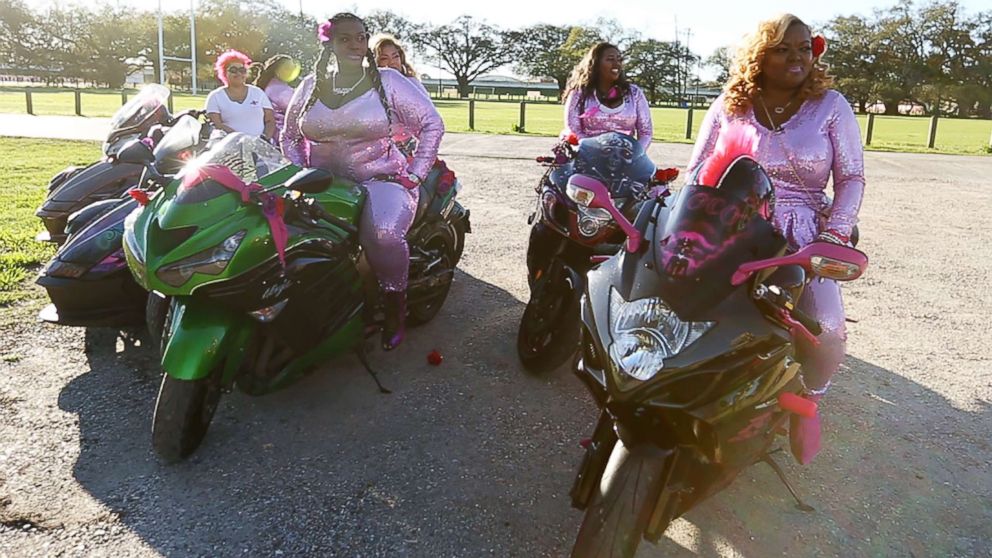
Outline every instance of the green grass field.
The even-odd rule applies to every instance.
[[[2,208],[3,224],[0,228],[0,305],[6,305],[26,297],[25,280],[32,279],[35,271],[55,253],[54,245],[36,242],[33,237],[44,228],[34,212],[46,196],[46,185],[53,175],[72,164],[87,165],[101,156],[99,142],[78,142],[13,138],[0,138],[0,153],[6,154],[0,160],[0,204]],[[14,153],[26,154],[19,157],[8,155]]]
[[[931,150],[926,147],[929,122],[928,117],[902,117],[880,116],[876,118],[872,144],[867,148],[872,150],[968,154],[987,154],[992,133],[992,120],[941,119],[939,123],[935,149]],[[512,134],[519,121],[519,102],[476,101],[475,131],[485,133]],[[537,135],[557,135],[562,127],[562,105],[550,103],[529,103],[526,108],[525,133]],[[685,139],[687,110],[675,108],[652,108],[656,140],[667,142],[692,142]],[[34,113],[40,115],[73,115],[75,110],[74,94],[70,91],[38,88],[32,93]],[[89,90],[81,94],[82,115],[94,117],[108,117],[120,107],[122,99],[119,91]],[[446,99],[435,101],[449,131],[470,132],[468,101]],[[24,91],[0,87],[0,113],[26,113],[26,104]],[[177,93],[173,102],[175,111],[204,107],[205,97]],[[706,109],[695,109],[693,117],[693,139],[698,130]],[[859,118],[863,134],[866,126],[866,117],[862,114]]]

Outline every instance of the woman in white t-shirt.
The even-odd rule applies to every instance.
[[[214,66],[217,78],[225,85],[214,90],[208,95],[205,108],[208,117],[216,129],[228,132],[241,132],[271,141],[275,131],[275,121],[271,102],[263,90],[253,85],[247,84],[247,73],[251,60],[247,55],[235,50],[229,50],[219,56]]]

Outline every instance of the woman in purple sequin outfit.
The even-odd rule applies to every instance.
[[[608,132],[621,132],[635,137],[646,151],[649,146],[654,132],[648,102],[640,88],[630,83],[624,74],[622,56],[618,48],[610,43],[602,42],[592,47],[571,73],[565,89],[565,134],[574,133],[579,139],[596,136]]]
[[[293,87],[288,84],[295,80],[299,72],[299,67],[291,57],[286,55],[277,55],[267,59],[254,84],[264,91],[272,104],[276,127],[273,139],[279,143],[285,120],[285,114],[294,91]]]
[[[713,151],[720,131],[730,120],[742,120],[754,125],[760,138],[757,159],[771,177],[775,188],[776,202],[773,219],[776,227],[786,238],[792,251],[816,240],[847,244],[858,217],[865,184],[860,129],[850,105],[841,94],[828,88],[833,83],[820,59],[826,47],[823,37],[813,37],[808,26],[791,13],[764,22],[737,55],[730,80],[705,117],[688,168],[690,176]],[[823,330],[817,347],[797,338],[796,343],[807,397],[817,402],[826,392],[845,355],[846,329],[840,286],[835,281],[814,279],[807,287],[799,307],[819,321]],[[793,417],[790,434],[793,453],[801,463],[809,463],[820,449],[820,424],[818,415],[812,419]],[[830,204],[825,191],[832,174],[833,200]]]
[[[444,131],[441,117],[423,91],[401,74],[389,69],[377,69],[368,41],[367,29],[363,21],[353,14],[341,13],[322,24],[319,33],[323,46],[314,75],[307,76],[296,89],[287,112],[281,145],[286,156],[297,165],[324,168],[337,175],[361,183],[368,193],[360,225],[360,240],[384,294],[387,321],[383,330],[383,347],[389,351],[403,340],[409,253],[405,236],[415,217],[420,183],[434,163]],[[419,144],[410,161],[392,141],[393,123],[419,130]],[[328,75],[327,68],[332,54],[338,63],[336,69]]]

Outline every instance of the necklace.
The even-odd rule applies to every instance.
[[[363,70],[361,78],[355,82],[352,86],[345,88],[340,88],[336,87],[336,77],[338,73],[336,71],[332,76],[332,92],[337,95],[345,96],[352,92],[357,86],[363,82],[367,74],[367,70],[363,65]]]
[[[759,95],[759,101],[766,115],[768,122],[771,127],[772,132],[777,134],[782,132],[783,130],[780,124],[776,124],[762,96]],[[782,114],[792,101],[791,101],[783,107],[776,107],[775,114]]]

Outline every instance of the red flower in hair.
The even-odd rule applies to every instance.
[[[827,51],[827,44],[825,39],[822,35],[818,35],[813,37],[811,42],[812,52],[814,58],[818,58]]]

